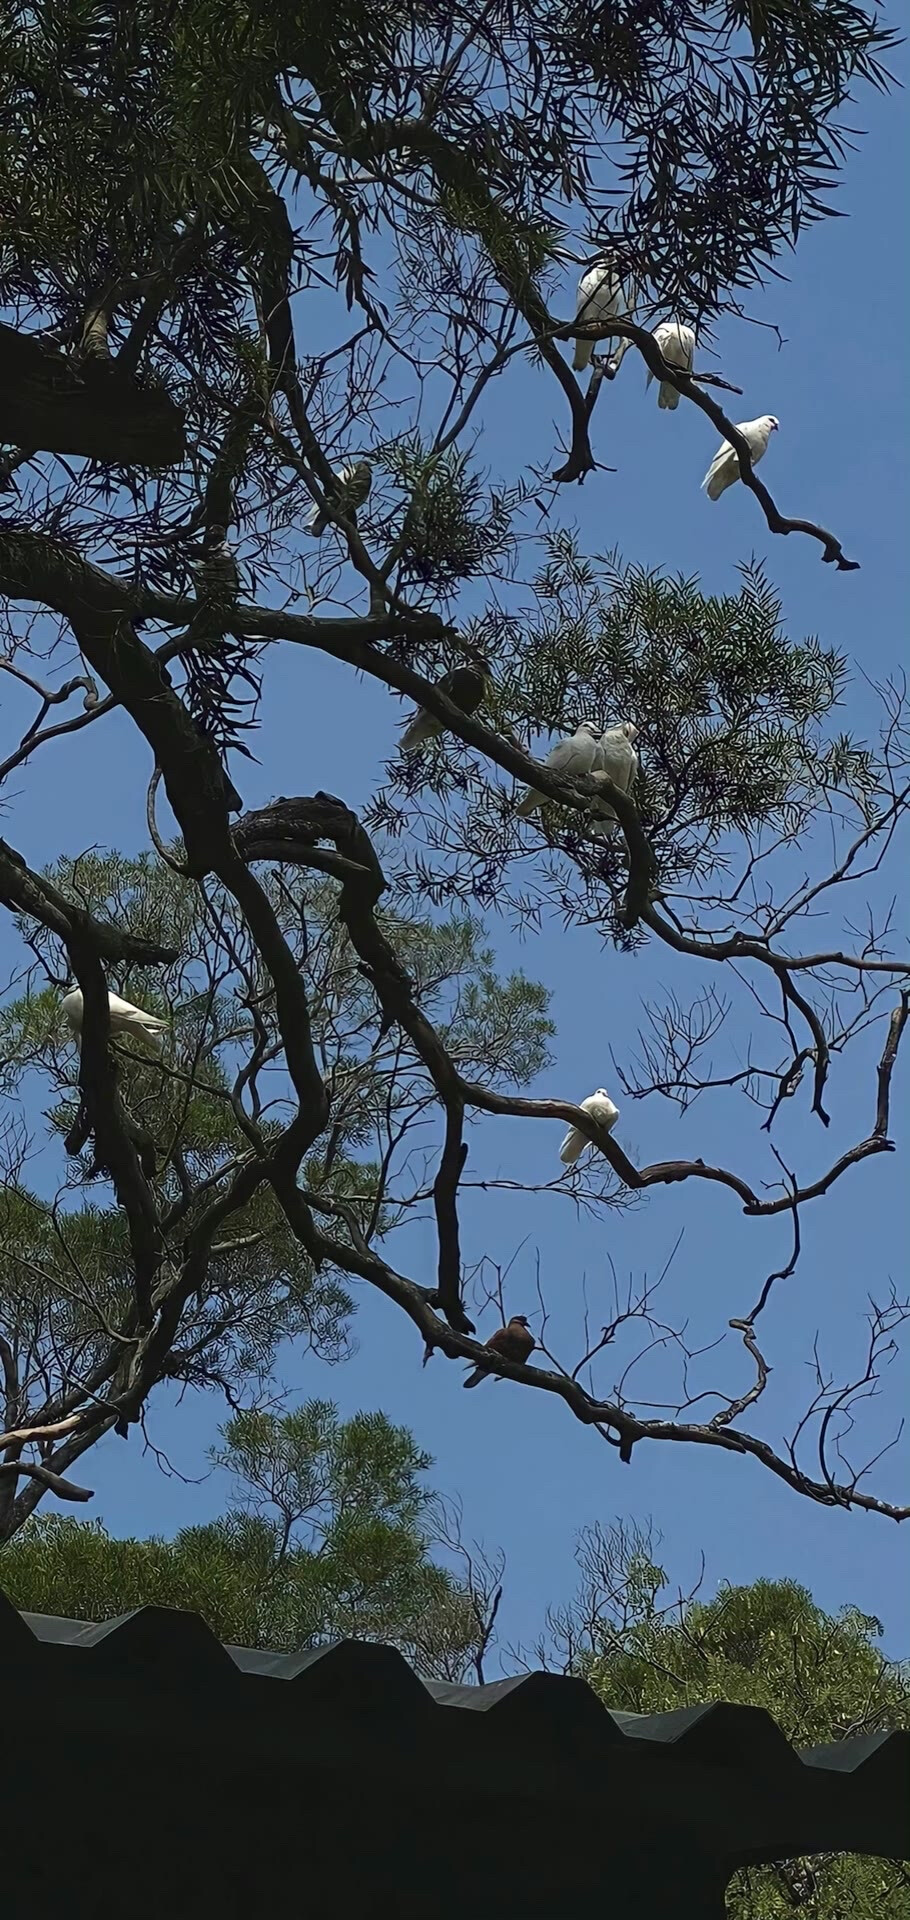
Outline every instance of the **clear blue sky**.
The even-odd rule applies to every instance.
[[[789,267],[792,278],[752,310],[779,323],[786,345],[761,328],[728,322],[719,337],[722,368],[746,390],[734,418],[774,412],[782,425],[763,470],[783,511],[808,515],[837,531],[863,570],[847,576],[825,567],[813,542],[773,539],[743,488],[710,507],[698,487],[716,443],[712,427],[684,403],[673,418],[660,414],[633,353],[595,415],[597,455],[617,470],[563,495],[558,509],[594,553],[618,546],[627,559],[698,574],[710,592],[734,587],[736,562],[761,555],[781,593],[791,636],[816,633],[855,662],[845,721],[862,734],[875,706],[861,675],[880,680],[900,666],[908,605],[906,336],[907,256],[897,242],[895,148],[906,149],[904,97],[865,95],[853,118],[871,131],[850,164],[837,204],[850,216],[809,233]],[[548,1603],[563,1601],[574,1587],[573,1541],[582,1524],[623,1515],[656,1523],[670,1579],[689,1585],[705,1552],[708,1592],[722,1577],[795,1576],[831,1607],[850,1600],[883,1618],[889,1650],[906,1651],[899,1595],[906,1582],[910,1536],[882,1518],[817,1509],[750,1462],[688,1446],[640,1445],[629,1468],[551,1398],[501,1384],[464,1398],[461,1368],[438,1358],[423,1372],[415,1331],[390,1305],[360,1290],[356,1358],[331,1372],[312,1358],[285,1351],[278,1372],[296,1396],[333,1395],[344,1411],[376,1406],[408,1425],[435,1458],[434,1483],[463,1499],[467,1532],[508,1553],[502,1638],[531,1641]],[[667,1292],[668,1311],[712,1331],[751,1301],[764,1275],[787,1251],[786,1223],[744,1221],[732,1195],[693,1185],[659,1190],[631,1216],[579,1224],[566,1200],[497,1200],[464,1206],[466,1250],[508,1260],[523,1240],[509,1299],[515,1312],[530,1301],[538,1252],[557,1328],[571,1341],[582,1271],[596,1300],[611,1256],[620,1275],[658,1272],[684,1229]],[[901,1158],[867,1162],[805,1214],[805,1252],[796,1276],[765,1316],[776,1369],[769,1400],[784,1413],[802,1402],[814,1329],[835,1366],[860,1350],[867,1293],[907,1277],[901,1235],[910,1113],[908,1060],[899,1073],[892,1124]],[[361,807],[375,786],[403,710],[386,692],[301,649],[269,657],[258,765],[234,768],[247,805],[324,786]],[[519,951],[498,931],[500,955],[550,985],[558,1028],[556,1061],[537,1091],[576,1098],[610,1079],[609,1048],[626,1045],[641,1001],[666,984],[694,992],[697,981],[661,950],[631,960],[556,925]],[[144,845],[145,747],[116,716],[88,735],[47,750],[19,775],[2,827],[33,865],[93,844]],[[98,1490],[92,1509],[115,1533],[169,1533],[221,1510],[226,1485],[206,1472],[205,1451],[223,1414],[216,1401],[187,1398],[180,1408],[157,1401],[151,1432],[192,1484],[165,1477],[137,1440],[106,1439],[89,1457],[84,1478]],[[618,1137],[640,1162],[690,1153],[755,1172],[758,1134],[754,1111],[733,1097],[699,1105],[686,1121],[659,1100],[625,1108]],[[528,463],[549,460],[561,401],[548,377],[518,364],[488,391],[482,462],[506,481]],[[872,1054],[862,1051],[833,1077],[831,1136],[802,1114],[785,1135],[808,1178],[872,1121]],[[550,1178],[558,1130],[488,1121],[471,1134],[471,1164]],[[395,1252],[399,1265],[424,1280],[433,1264],[430,1227],[410,1228]],[[878,1490],[906,1500],[907,1449],[876,1469]],[[340,770],[325,720],[343,701],[352,753]],[[908,1365],[897,1361],[886,1384],[890,1414],[908,1394]],[[0,966],[5,977],[22,956],[5,921],[0,926]],[[4,740],[24,709],[6,683]],[[731,1351],[723,1372],[746,1378]]]

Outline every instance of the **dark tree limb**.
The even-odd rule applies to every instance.
[[[885,1044],[878,1069],[878,1095],[873,1137],[884,1140],[888,1136],[891,1081],[900,1043],[910,1012],[910,991],[901,991],[900,1003],[892,1012]]]
[[[595,1399],[576,1379],[529,1364],[511,1362],[445,1324],[435,1313],[428,1292],[398,1273],[375,1253],[359,1251],[327,1236],[316,1226],[307,1197],[296,1187],[278,1195],[289,1222],[311,1256],[359,1275],[409,1316],[427,1348],[442,1350],[449,1358],[487,1365],[492,1373],[561,1398],[583,1425],[610,1429],[619,1436],[621,1450],[628,1456],[633,1445],[648,1439],[713,1447],[752,1457],[796,1491],[824,1505],[855,1506],[899,1521],[910,1518],[910,1509],[885,1502],[860,1490],[856,1484],[838,1484],[831,1479],[813,1480],[757,1436],[706,1423],[640,1419],[615,1403]]]
[[[179,958],[176,950],[144,939],[96,918],[66,896],[47,879],[29,869],[21,855],[0,839],[0,900],[9,910],[33,918],[65,942],[75,939],[88,942],[99,958],[115,962],[130,962],[140,965],[169,964]]]
[[[93,1491],[78,1486],[46,1466],[21,1460],[0,1465],[0,1477],[25,1475],[52,1492],[62,1501],[78,1503],[87,1502],[94,1497]]]
[[[161,387],[140,385],[131,374],[105,362],[76,361],[30,335],[0,324],[0,439],[33,451],[79,455],[113,466],[173,467],[185,457],[186,445],[182,412]]]
[[[755,475],[748,445],[718,404],[706,393],[701,392],[698,377],[672,366],[665,360],[651,332],[625,319],[611,320],[608,327],[596,327],[572,322],[551,328],[553,338],[583,337],[594,340],[615,336],[632,340],[655,379],[672,385],[686,398],[692,401],[715,425],[722,438],[730,443],[737,452],[742,482],[759,500],[770,532],[784,536],[794,533],[802,533],[822,544],[822,562],[835,565],[841,571],[858,571],[860,563],[847,559],[837,537],[811,521],[782,515],[766,486]],[[561,480],[580,478],[571,463],[553,478]]]
[[[275,859],[294,865],[298,846],[307,851],[314,842],[329,838],[350,865],[367,871],[367,880],[347,875],[339,899],[339,913],[387,1018],[403,1027],[428,1071],[447,1113],[457,1103],[493,1114],[566,1120],[596,1146],[628,1189],[635,1190],[696,1178],[723,1185],[738,1195],[748,1216],[773,1216],[824,1194],[848,1168],[875,1154],[894,1150],[892,1142],[876,1132],[846,1151],[817,1181],[792,1193],[763,1201],[746,1181],[729,1170],[698,1161],[670,1161],[638,1169],[609,1134],[578,1107],[566,1102],[533,1100],[498,1094],[461,1076],[434,1028],[416,1004],[412,984],[396,953],[375,922],[375,908],[386,886],[371,840],[352,811],[334,797],[320,792],[315,797],[281,801],[242,818],[234,828],[234,840],[246,860]],[[889,1030],[886,1084],[890,1084],[901,1032],[892,1046]]]
[[[83,1020],[81,1036],[79,1083],[82,1100],[94,1135],[97,1165],[109,1172],[119,1204],[127,1217],[134,1271],[134,1281],[139,1327],[150,1326],[154,1285],[165,1250],[159,1217],[151,1187],[144,1173],[118,1089],[116,1066],[109,1049],[110,1023],[107,985],[97,956],[86,938],[71,934],[67,943],[73,970],[83,994]]]

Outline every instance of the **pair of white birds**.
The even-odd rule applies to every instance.
[[[630,793],[638,772],[639,760],[634,746],[639,730],[633,723],[627,721],[601,732],[596,723],[585,719],[572,736],[559,741],[542,764],[551,772],[567,778],[605,774],[622,792]],[[597,817],[589,829],[596,837],[605,838],[614,830],[617,820],[616,812],[607,801],[593,803],[597,808]],[[528,787],[517,807],[517,815],[525,819],[546,802],[546,796]]]
[[[579,283],[576,321],[584,320],[593,325],[606,326],[611,318],[631,317],[632,293],[624,287],[609,262],[602,261],[584,273]],[[696,337],[694,330],[676,319],[660,323],[653,331],[653,337],[667,363],[688,373],[693,372]],[[731,443],[725,440],[721,444],[701,485],[713,502],[741,477],[738,456]],[[763,458],[773,432],[779,429],[779,422],[775,416],[761,416],[754,420],[737,423],[737,430],[748,444],[753,468]],[[573,369],[580,372],[590,364],[596,342],[579,338],[575,343]],[[678,388],[663,380],[659,385],[658,405],[661,409],[676,410],[680,397]],[[629,344],[623,340],[607,364],[607,370],[611,377],[617,372]],[[646,384],[650,385],[654,377],[649,370]]]
[[[110,1029],[113,1034],[140,1033],[155,1046],[160,1045],[159,1036],[168,1030],[169,1023],[135,1006],[109,990],[108,994]],[[73,982],[60,1003],[64,1014],[73,1033],[78,1035],[82,1032],[84,1012],[83,991]]]

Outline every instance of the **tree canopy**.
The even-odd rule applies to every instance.
[[[609,1529],[593,1526],[582,1535],[578,1554],[582,1577],[576,1602],[550,1616],[550,1643],[541,1646],[543,1657],[580,1671],[610,1708],[639,1713],[656,1713],[717,1700],[765,1708],[796,1748],[827,1745],[863,1734],[910,1727],[910,1668],[886,1658],[880,1648],[881,1622],[849,1605],[832,1615],[816,1604],[808,1590],[791,1581],[761,1579],[748,1586],[721,1584],[712,1600],[670,1598],[666,1572],[656,1563],[650,1530],[622,1525]],[[839,1920],[843,1914],[904,1920],[910,1912],[910,1874],[902,1863],[836,1854],[739,1872],[727,1892],[728,1913],[737,1920],[779,1920],[802,1911],[818,1920]]]
[[[377,1289],[441,1360],[476,1360],[488,1320],[517,1306],[491,1272],[480,1204],[497,1177],[486,1148],[502,1118],[580,1126],[594,1152],[546,1185],[540,1203],[611,1209],[690,1181],[703,1193],[706,1238],[717,1200],[793,1225],[793,1254],[723,1326],[731,1371],[694,1386],[682,1327],[672,1330],[684,1377],[672,1402],[612,1358],[618,1327],[659,1342],[648,1284],[596,1336],[581,1311],[576,1351],[549,1351],[545,1284],[534,1310],[539,1354],[495,1369],[557,1399],[623,1462],[645,1438],[745,1454],[809,1499],[907,1517],[868,1480],[860,1416],[908,1308],[896,1290],[872,1296],[866,1345],[845,1379],[824,1370],[785,1438],[762,1416],[771,1361],[760,1314],[799,1260],[801,1208],[891,1149],[891,1084],[910,1004],[889,915],[864,914],[854,890],[889,857],[907,812],[908,732],[900,687],[881,689],[881,738],[870,745],[841,724],[847,662],[821,638],[791,636],[766,563],[744,566],[736,593],[581,549],[563,519],[571,483],[605,484],[611,383],[625,348],[735,446],[758,529],[843,572],[857,566],[848,535],[781,509],[736,428],[735,323],[809,223],[827,217],[860,97],[886,85],[891,31],[855,0],[680,1],[510,0],[285,7],[52,0],[7,9],[3,30],[0,280],[1,671],[36,705],[0,764],[0,782],[53,779],[55,743],[64,734],[91,763],[113,714],[136,735],[129,777],[146,796],[148,847],[61,853],[52,866],[0,841],[0,900],[22,944],[2,1019],[5,1088],[0,1536],[11,1539],[42,1499],[91,1496],[71,1471],[106,1431],[129,1435],[164,1380],[220,1388],[236,1412],[252,1412],[281,1340],[303,1336],[329,1358],[345,1351],[355,1282]],[[550,914],[589,931],[616,969],[646,943],[665,955],[674,982],[615,1068],[627,1099],[681,1104],[737,1087],[755,1115],[754,1161],[745,1169],[695,1158],[641,1164],[579,1108],[575,1088],[533,1098],[550,1037],[544,988],[490,960],[481,917],[495,909],[528,932]],[[247,809],[235,783],[269,752],[259,704],[278,650],[295,647],[345,666],[353,703],[363,676],[443,723],[426,753],[393,756],[367,807],[354,811],[342,745],[334,787]],[[483,432],[485,399],[522,364],[558,412],[552,461],[509,473]],[[781,1106],[796,1100],[828,1155],[828,1082],[872,1029],[867,1111],[817,1170],[790,1164],[777,1142]],[[641,776],[631,791],[600,770],[571,779],[541,765],[544,741],[589,719],[639,728]],[[607,255],[629,293],[629,311],[588,330],[597,351],[587,385],[569,367],[578,270]],[[111,1035],[106,986],[171,1021],[163,1050]],[[665,363],[651,328],[674,314],[698,330],[694,371]],[[468,714],[439,678],[465,661],[484,662],[485,698]],[[65,1039],[58,1002],[71,976],[84,997],[78,1046]],[[433,1222],[433,1260],[418,1264],[402,1229],[417,1216]],[[479,1147],[470,1246],[462,1208],[469,1139]],[[545,795],[530,825],[516,815],[513,780]],[[38,1167],[30,1101],[51,1091]]]
[[[431,1462],[408,1433],[377,1412],[342,1421],[332,1403],[311,1400],[290,1414],[239,1414],[228,1422],[212,1459],[234,1475],[235,1499],[216,1521],[183,1529],[172,1539],[113,1539],[100,1523],[83,1523],[57,1514],[37,1515],[9,1543],[2,1560],[2,1590],[20,1609],[102,1622],[145,1604],[194,1610],[224,1643],[290,1652],[351,1636],[398,1646],[421,1673],[446,1678],[473,1677],[486,1629],[469,1588],[431,1557],[436,1497],[422,1484]]]

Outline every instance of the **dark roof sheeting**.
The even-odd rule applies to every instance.
[[[397,1650],[351,1639],[298,1653],[270,1653],[222,1645],[198,1615],[150,1606],[99,1625],[19,1612],[0,1594],[0,1697],[7,1712],[37,1711],[43,1739],[58,1747],[67,1726],[76,1725],[85,1779],[91,1775],[93,1739],[107,1780],[122,1726],[141,1731],[143,1764],[161,1770],[162,1745],[176,1774],[206,1782],[196,1809],[203,1826],[205,1793],[223,1810],[242,1775],[244,1801],[254,1800],[263,1778],[288,1784],[312,1807],[315,1793],[326,1799],[320,1826],[330,1822],[333,1794],[363,1807],[367,1779],[371,1819],[385,1806],[382,1834],[394,1864],[396,1823],[404,1806],[413,1842],[414,1810],[429,1795],[446,1808],[449,1826],[472,1833],[477,1863],[489,1845],[485,1898],[494,1896],[497,1823],[519,1817],[550,1858],[561,1901],[587,1897],[609,1882],[614,1892],[664,1870],[671,1857],[700,1862],[722,1891],[678,1914],[723,1914],[722,1888],[736,1867],[826,1850],[910,1857],[910,1734],[877,1734],[799,1753],[764,1710],[718,1702],[650,1716],[609,1711],[581,1679],[537,1672],[475,1687],[421,1680]],[[448,1913],[478,1892],[452,1868],[451,1890],[424,1909],[395,1878],[401,1914]],[[514,1910],[517,1918],[554,1913],[544,1854]],[[677,1867],[667,1883],[678,1892],[690,1869]],[[634,1845],[645,1864],[636,1878],[630,1863]],[[571,1846],[571,1871],[559,1853]]]

